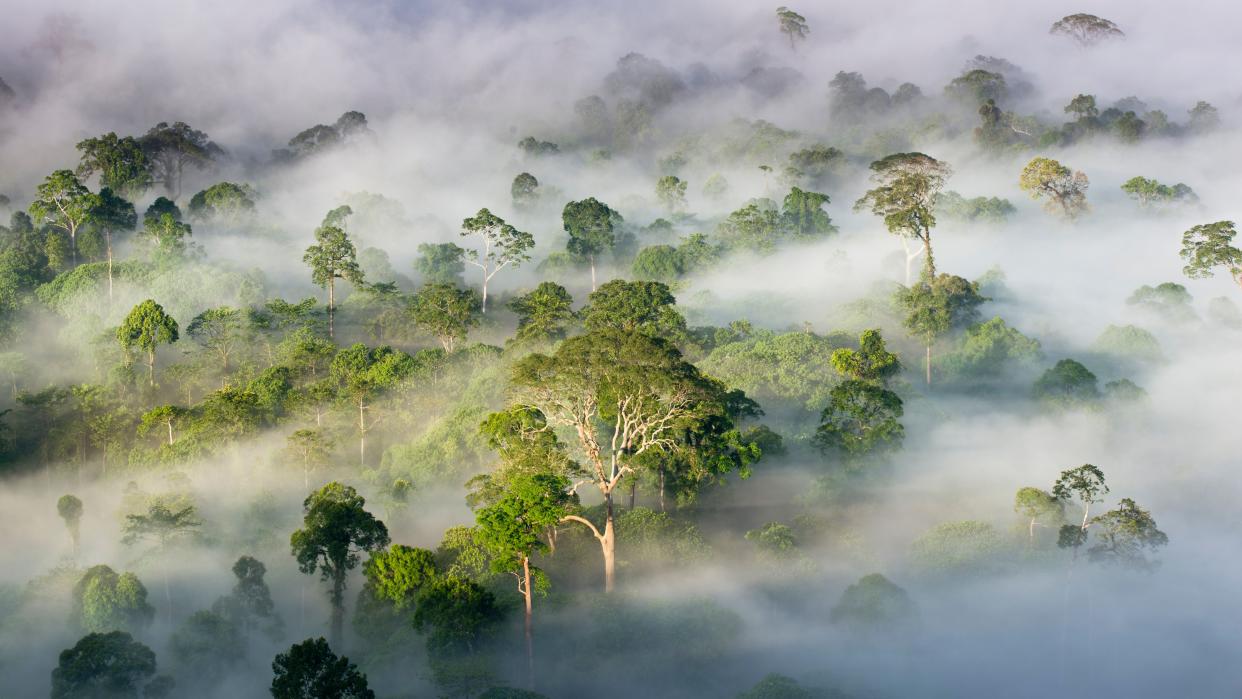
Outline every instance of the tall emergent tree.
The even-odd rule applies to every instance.
[[[1044,206],[1046,210],[1072,220],[1089,210],[1086,198],[1086,192],[1090,183],[1086,175],[1080,171],[1073,171],[1052,158],[1038,157],[1031,160],[1022,171],[1019,182],[1020,187],[1031,194],[1032,198],[1037,200],[1046,198]]]
[[[304,502],[304,527],[293,533],[290,540],[291,550],[304,574],[311,575],[318,571],[322,579],[331,582],[330,600],[332,607],[331,636],[338,644],[342,637],[344,614],[344,597],[348,572],[359,564],[359,551],[373,551],[382,549],[390,543],[387,527],[364,509],[365,501],[354,488],[334,481],[311,493]]]
[[[604,524],[602,532],[592,521],[574,514],[562,518],[585,525],[600,543],[604,561],[606,591],[613,591],[615,580],[615,531],[613,493],[623,478],[640,467],[635,461],[644,454],[674,447],[680,423],[691,416],[697,402],[714,398],[719,386],[704,377],[666,341],[637,332],[602,329],[565,340],[552,355],[532,354],[515,363],[512,380],[517,403],[540,411],[550,425],[573,429],[589,478],[604,498]]]
[[[1105,40],[1115,38],[1124,38],[1125,34],[1116,24],[1109,20],[1094,15],[1083,13],[1078,13],[1066,16],[1054,23],[1049,30],[1049,34],[1066,36],[1077,42],[1081,47],[1086,48],[1093,46]]]
[[[612,249],[616,242],[615,224],[620,222],[620,215],[605,204],[592,197],[579,201],[572,201],[566,204],[562,213],[563,226],[569,237],[567,248],[569,253],[588,262],[591,272],[592,291],[596,290],[596,262],[599,255]]]
[[[83,503],[79,498],[71,494],[67,494],[60,497],[57,502],[57,510],[59,515],[64,521],[70,536],[73,556],[77,558],[79,550],[80,532],[80,523],[83,512]]]
[[[251,556],[241,556],[230,569],[238,580],[230,594],[220,598],[213,604],[212,611],[226,619],[239,629],[244,640],[248,638],[252,630],[259,628],[274,641],[279,636],[283,623],[276,611],[270,590],[264,579],[266,568],[264,564]]]
[[[312,269],[312,282],[328,290],[327,308],[329,337],[334,337],[334,321],[336,304],[335,293],[335,280],[344,279],[355,285],[363,283],[363,273],[357,262],[355,247],[342,226],[329,222],[332,217],[331,211],[328,218],[315,232],[316,243],[306,249],[303,260]]]
[[[154,373],[155,353],[158,345],[175,343],[179,338],[179,328],[175,320],[164,311],[163,307],[151,299],[147,299],[133,308],[116,331],[117,338],[124,350],[128,351],[135,347],[147,352],[150,386],[154,387]]]
[[[166,621],[171,624],[172,617],[172,602],[169,579],[168,557],[174,546],[195,536],[202,523],[197,519],[195,506],[189,505],[173,509],[162,503],[155,503],[150,506],[146,514],[131,514],[126,516],[126,522],[123,527],[124,535],[122,541],[127,545],[132,545],[140,541],[149,541],[154,545],[148,554],[160,557],[166,603]]]
[[[477,511],[477,539],[493,553],[491,567],[494,572],[513,575],[516,579],[518,592],[523,596],[525,617],[524,634],[529,670],[533,683],[533,653],[532,600],[537,569],[532,569],[530,557],[548,548],[541,537],[570,513],[575,498],[570,492],[570,480],[562,475],[546,472],[521,474],[508,479],[504,493],[497,501]]]
[[[529,251],[534,245],[534,240],[531,234],[518,230],[484,207],[474,216],[463,220],[461,236],[479,236],[483,250],[469,249],[465,252],[467,262],[480,268],[482,273],[481,313],[485,313],[488,294],[488,284],[492,277],[507,266],[518,267],[524,262],[530,259]]]
[[[784,6],[776,9],[780,32],[788,36],[791,50],[796,50],[796,41],[804,41],[810,30],[808,24],[803,16]]]
[[[113,299],[113,279],[114,239],[117,233],[134,231],[137,224],[137,214],[133,204],[121,197],[114,194],[112,190],[105,187],[100,191],[98,205],[92,213],[91,220],[92,227],[103,234],[108,270],[108,299],[110,303]]]
[[[63,232],[69,236],[72,266],[77,267],[77,235],[84,225],[89,222],[100,203],[99,196],[91,192],[71,170],[57,170],[48,176],[37,188],[35,200],[30,204],[30,215],[35,226],[48,225]]]
[[[893,154],[871,163],[872,181],[878,185],[867,192],[854,205],[855,210],[869,209],[874,214],[882,217],[888,230],[901,238],[906,251],[906,284],[910,283],[911,262],[920,254],[926,254],[924,266],[931,276],[935,276],[935,266],[931,246],[931,232],[936,223],[934,212],[937,197],[952,171],[947,164],[922,153],[914,152]],[[908,239],[917,239],[920,243],[919,249],[911,253]]]
[[[1055,483],[1051,494],[1061,502],[1069,502],[1076,498],[1083,506],[1083,517],[1080,525],[1066,524],[1061,527],[1058,543],[1061,548],[1073,548],[1077,555],[1077,549],[1086,541],[1088,528],[1090,524],[1090,505],[1103,501],[1103,496],[1109,492],[1103,472],[1093,464],[1085,464],[1079,467],[1063,471]]]
[[[897,301],[907,313],[904,323],[911,335],[922,338],[926,346],[925,365],[925,383],[930,386],[932,381],[931,365],[932,357],[932,347],[936,339],[953,329],[965,327],[974,323],[979,317],[978,306],[988,299],[979,294],[977,284],[955,275],[945,274],[933,276],[925,269],[919,281],[909,288],[900,290],[897,295]]]
[[[184,122],[176,122],[171,125],[161,121],[138,140],[148,162],[154,181],[162,184],[167,195],[174,200],[180,197],[183,176],[186,165],[202,170],[224,155],[224,150],[210,140],[206,133],[194,129]]]
[[[1232,244],[1236,234],[1234,221],[1220,221],[1212,223],[1196,225],[1183,233],[1181,256],[1187,263],[1183,270],[1189,278],[1206,278],[1214,275],[1216,268],[1221,268],[1228,272],[1237,284],[1242,285],[1242,250]]]

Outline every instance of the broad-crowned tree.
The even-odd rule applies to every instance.
[[[937,339],[955,329],[972,325],[979,317],[978,307],[988,299],[979,294],[977,284],[955,275],[943,274],[933,277],[926,268],[919,281],[908,289],[901,289],[897,295],[898,304],[907,312],[903,324],[912,336],[922,339],[925,345],[925,379],[928,386],[932,384],[932,347]]]
[[[137,641],[128,633],[121,631],[113,631],[106,633],[91,633],[83,637],[71,648],[62,651],[51,674],[51,699],[76,699],[90,697],[142,697],[147,681],[155,675],[157,668],[155,653],[148,647]]]
[[[150,386],[155,387],[154,375],[155,353],[159,345],[175,343],[179,338],[179,328],[177,322],[165,312],[162,306],[151,299],[147,299],[134,307],[116,330],[116,336],[126,353],[135,347],[146,353]]]
[[[367,679],[347,657],[334,654],[327,641],[321,637],[292,645],[286,652],[277,655],[272,664],[274,675],[270,690],[273,699],[374,699],[375,694],[368,686]]]
[[[563,286],[546,280],[530,292],[512,299],[508,306],[518,317],[518,327],[515,337],[516,341],[550,342],[562,339],[566,336],[567,328],[576,316],[572,308],[573,298]]]
[[[484,633],[500,619],[502,614],[493,594],[471,579],[450,575],[432,579],[420,592],[413,618],[415,630],[427,633],[427,647],[430,655],[441,658],[460,653],[471,653],[475,651]]]
[[[1183,272],[1190,278],[1204,278],[1213,276],[1217,268],[1223,269],[1231,276],[1235,283],[1242,285],[1242,250],[1232,244],[1236,234],[1235,224],[1231,221],[1219,221],[1214,223],[1196,225],[1183,233],[1181,256],[1186,263]]]
[[[227,224],[236,224],[246,221],[255,211],[256,192],[250,185],[230,182],[218,182],[192,196],[188,204],[187,213],[194,220]]]
[[[816,240],[838,231],[822,207],[830,202],[829,196],[821,193],[803,190],[794,186],[783,201],[781,217],[781,222],[784,234],[796,240]]]
[[[51,174],[37,187],[35,200],[30,204],[30,215],[36,226],[48,225],[69,236],[72,267],[77,267],[77,234],[90,221],[100,204],[99,195],[92,193],[71,170],[57,170]]]
[[[1049,33],[1055,35],[1065,36],[1075,41],[1083,48],[1088,48],[1108,39],[1124,38],[1125,34],[1116,24],[1109,20],[1094,15],[1083,13],[1076,13],[1064,17],[1054,23],[1050,28]]]
[[[411,374],[414,368],[414,360],[410,355],[387,346],[371,348],[359,343],[340,351],[333,360],[330,369],[330,376],[338,385],[338,394],[358,410],[359,449],[360,465],[366,466],[366,436],[381,419],[373,415],[373,403],[377,397]]]
[[[1019,178],[1019,186],[1030,193],[1032,198],[1037,200],[1045,199],[1044,208],[1051,213],[1058,214],[1069,220],[1075,219],[1089,210],[1085,196],[1090,183],[1086,175],[1080,171],[1073,171],[1054,159],[1043,157],[1033,158],[1024,168]]]
[[[190,415],[190,410],[174,405],[164,405],[153,408],[142,414],[138,428],[139,435],[145,435],[153,429],[158,429],[162,432],[166,431],[167,437],[167,445],[171,447],[175,440],[175,428],[178,423]]]
[[[304,505],[304,527],[293,533],[290,540],[291,550],[302,573],[311,575],[318,571],[322,579],[331,582],[330,599],[332,608],[331,635],[339,643],[342,637],[344,616],[344,597],[348,572],[359,564],[359,552],[379,550],[389,545],[389,536],[387,527],[364,509],[365,501],[353,487],[336,482],[331,482],[307,496]]]
[[[1036,399],[1046,404],[1063,408],[1092,407],[1101,398],[1096,376],[1082,364],[1072,359],[1062,359],[1042,374],[1034,384],[1032,392]]]
[[[462,276],[465,266],[463,259],[466,251],[453,243],[429,244],[419,244],[417,249],[418,253],[413,265],[423,284],[448,284],[461,287],[464,283]]]
[[[688,183],[673,175],[666,175],[657,180],[655,191],[657,199],[668,213],[675,213],[683,209],[686,204],[685,196]]]
[[[904,428],[900,421],[904,413],[903,402],[896,393],[870,382],[851,379],[833,387],[829,395],[829,403],[821,415],[820,424],[815,433],[814,442],[822,451],[835,453],[851,465],[855,465],[870,457],[881,456],[899,450],[904,438]]]
[[[569,236],[566,248],[570,254],[588,263],[591,271],[592,291],[596,290],[596,264],[599,256],[612,250],[617,241],[616,226],[621,223],[621,216],[607,205],[593,198],[578,201],[572,201],[566,204],[562,213],[563,228]]]
[[[80,523],[84,508],[81,499],[71,494],[66,494],[57,499],[57,512],[64,522],[70,536],[73,556],[77,558],[79,552],[80,534]]]
[[[324,224],[315,230],[316,243],[306,249],[303,260],[312,270],[312,282],[328,290],[328,328],[330,337],[334,337],[334,317],[336,308],[335,283],[337,279],[344,279],[355,285],[363,284],[363,274],[357,262],[355,248],[344,229],[340,226]]]
[[[1183,183],[1178,183],[1174,185],[1166,185],[1154,179],[1137,176],[1128,180],[1121,185],[1121,190],[1145,209],[1156,209],[1181,204],[1185,205],[1197,203],[1199,198],[1189,186]]]
[[[85,179],[99,173],[101,188],[108,188],[128,198],[140,197],[153,182],[146,156],[138,140],[131,137],[119,138],[116,133],[110,132],[99,137],[86,139],[78,143],[76,147],[81,154],[81,160],[76,173]]]
[[[861,578],[845,590],[836,606],[830,611],[829,620],[835,624],[840,624],[859,632],[878,631],[902,627],[914,621],[917,616],[917,609],[905,590],[878,573],[872,573]]]
[[[224,306],[205,310],[190,321],[184,331],[207,352],[215,356],[218,364],[222,382],[226,381],[235,353],[241,349],[249,346],[251,339],[247,319],[240,309]]]
[[[138,632],[148,628],[156,612],[147,600],[148,591],[135,574],[127,572],[119,575],[107,565],[98,565],[87,569],[73,588],[73,617],[79,627],[87,631],[100,632],[123,630]]]
[[[1152,552],[1168,544],[1168,536],[1160,530],[1148,511],[1141,509],[1131,498],[1123,498],[1118,507],[1094,518],[1091,523],[1096,527],[1096,543],[1087,549],[1088,560],[1112,564],[1143,571],[1153,571],[1159,563],[1147,559],[1146,551]]]
[[[629,333],[640,332],[674,341],[681,340],[686,330],[686,321],[675,308],[676,300],[667,285],[661,282],[631,281],[617,279],[605,283],[589,295],[587,305],[580,313],[584,326],[588,331],[610,329]]]
[[[534,247],[534,239],[531,234],[518,230],[484,207],[475,216],[464,219],[460,236],[465,237],[477,236],[483,250],[466,249],[466,261],[480,268],[482,275],[481,313],[486,313],[489,281],[500,271],[509,266],[517,268],[530,259],[529,251]]]
[[[511,187],[511,196],[514,207],[518,209],[528,208],[537,203],[540,195],[539,189],[540,183],[533,174],[523,172],[514,177]]]
[[[791,50],[796,50],[796,41],[804,41],[810,30],[805,18],[801,15],[785,6],[780,6],[776,11],[780,32],[788,37]]]
[[[1028,486],[1021,488],[1016,492],[1014,500],[1014,511],[1028,520],[1028,545],[1033,546],[1035,542],[1035,530],[1037,526],[1060,527],[1064,520],[1064,501],[1048,492],[1038,488]]]
[[[466,339],[470,330],[480,322],[480,307],[479,294],[471,289],[461,289],[449,284],[437,283],[424,285],[414,296],[409,307],[409,311],[417,326],[435,336],[446,352],[452,352],[458,343]]]
[[[932,251],[931,234],[936,222],[934,212],[937,196],[952,172],[947,164],[921,152],[893,154],[871,163],[873,189],[867,191],[854,205],[855,210],[868,210],[882,218],[889,232],[900,237],[906,252],[906,283],[910,284],[910,263],[920,254],[926,254],[924,265],[929,275],[935,277],[935,265]],[[911,253],[909,239],[919,240],[919,249]]]
[[[210,140],[206,133],[194,129],[184,122],[160,122],[137,140],[146,157],[153,179],[164,187],[166,194],[173,200],[180,198],[183,175],[187,165],[201,171],[224,156],[224,150]]]
[[[364,573],[372,595],[391,604],[398,611],[408,611],[413,609],[422,590],[440,575],[434,553],[426,549],[411,547],[397,544],[385,550],[373,551],[364,566]]]
[[[193,505],[171,508],[160,501],[149,506],[146,514],[128,514],[124,525],[122,542],[129,546],[143,541],[152,544],[148,554],[160,558],[166,604],[167,622],[171,625],[172,615],[172,602],[169,578],[169,557],[175,547],[196,537],[202,522],[197,518],[196,509]]]
[[[883,386],[887,385],[888,381],[900,373],[902,367],[897,355],[887,350],[883,337],[878,329],[863,330],[859,338],[859,349],[841,348],[834,350],[830,358],[833,368],[839,373],[849,379],[868,382]]]
[[[604,559],[606,592],[613,590],[615,574],[615,539],[613,493],[623,478],[637,470],[634,460],[646,453],[671,448],[676,440],[675,430],[701,400],[710,398],[718,386],[706,379],[666,341],[643,334],[605,328],[561,342],[553,355],[531,354],[514,365],[512,381],[516,403],[538,409],[551,425],[572,429],[591,482],[604,498],[604,526],[602,532],[591,520],[572,514],[563,519],[587,526],[600,544]]]

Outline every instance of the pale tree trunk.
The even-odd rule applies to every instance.
[[[367,429],[365,421],[365,404],[360,399],[359,404],[360,447],[360,465],[365,467],[366,459],[366,433]]]
[[[344,605],[345,571],[339,571],[334,574],[331,604],[332,603],[330,634],[330,644],[336,649],[340,650],[343,634]]]
[[[522,560],[523,570],[523,581],[522,591],[524,598],[524,635],[528,664],[528,685],[533,691],[534,683],[533,635],[532,590],[532,583],[528,556],[523,556]]]
[[[111,229],[105,231],[106,239],[106,245],[108,268],[108,294],[109,304],[111,305],[113,301],[113,259],[112,238]]]
[[[596,279],[596,272],[595,259],[593,255],[589,258],[590,260],[591,278],[592,288],[592,292],[596,291],[597,286]]]
[[[1034,533],[1035,529],[1036,521],[1033,516],[1030,520],[1028,529],[1029,545],[1032,546],[1034,545]]]
[[[154,350],[150,350],[148,354],[149,382],[150,387],[154,388],[154,372],[155,354]]]
[[[486,313],[488,293],[488,276],[485,268],[482,285],[481,302],[481,313],[484,314]]]
[[[615,535],[613,505],[611,491],[606,495],[606,516],[605,529],[601,540],[605,569],[605,593],[613,592],[615,585]]]
[[[925,370],[926,385],[930,386],[932,382],[931,369],[932,350],[931,345],[931,338],[929,337],[926,347]]]
[[[334,290],[334,277],[329,277],[328,286],[328,305],[327,309],[329,326],[329,338],[334,340],[334,313],[335,309]]]
[[[665,473],[663,465],[662,463],[658,469],[659,485],[659,505],[662,513],[666,511],[665,500]]]
[[[908,240],[905,236],[901,236],[902,243],[906,254],[905,273],[905,284],[908,288],[911,282],[911,271],[912,263],[917,257],[925,252],[926,246],[922,245],[912,252]]]
[[[172,420],[168,420],[167,423],[168,445],[172,446],[174,442],[174,434],[173,429]]]

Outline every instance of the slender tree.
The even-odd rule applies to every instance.
[[[486,313],[488,293],[488,285],[492,277],[507,266],[518,267],[530,258],[529,251],[534,247],[534,240],[531,234],[518,230],[484,207],[474,216],[463,220],[461,237],[478,236],[483,250],[469,249],[465,252],[467,262],[480,268],[482,275],[481,312]]]
[[[925,254],[924,267],[930,276],[935,277],[935,266],[932,250],[932,230],[937,223],[934,213],[937,196],[952,171],[948,165],[925,154],[916,152],[893,154],[871,164],[872,180],[877,186],[867,192],[854,205],[855,210],[869,209],[873,214],[882,217],[889,232],[900,237],[906,252],[906,284],[910,284],[911,262],[920,254]],[[907,242],[911,239],[919,240],[920,248],[912,253]]]
[[[164,312],[163,306],[148,298],[133,308],[116,331],[116,336],[123,349],[128,351],[135,347],[147,352],[150,387],[155,387],[154,376],[155,352],[159,345],[175,343],[179,338],[179,329],[175,320]]]
[[[363,273],[357,262],[355,248],[343,227],[326,223],[315,231],[316,243],[306,249],[303,260],[311,269],[313,282],[329,291],[327,304],[329,337],[334,337],[334,321],[336,305],[335,290],[336,279],[344,279],[356,285],[362,284],[364,279]]]
[[[90,221],[100,205],[100,198],[81,183],[77,176],[71,170],[57,170],[50,175],[38,186],[35,199],[30,206],[30,215],[35,225],[47,225],[60,230],[69,236],[72,266],[77,267],[77,234]]]
[[[616,242],[616,224],[620,222],[620,216],[607,205],[593,198],[578,201],[571,201],[565,205],[562,215],[563,227],[570,237],[566,247],[572,255],[584,260],[589,264],[591,272],[592,291],[596,290],[596,264],[598,256],[612,249]]]
[[[126,516],[126,522],[123,528],[124,535],[122,540],[127,546],[143,541],[152,542],[152,548],[148,553],[158,556],[161,560],[161,567],[166,605],[167,623],[171,625],[172,615],[172,602],[169,578],[168,556],[174,545],[185,541],[195,536],[202,523],[197,519],[195,506],[190,505],[173,509],[162,503],[157,503],[150,506],[146,514],[131,514]]]
[[[788,37],[791,50],[796,50],[796,41],[804,41],[810,30],[808,24],[803,16],[784,6],[776,9],[780,32]]]
[[[371,348],[359,343],[340,351],[333,360],[330,369],[330,377],[340,386],[338,395],[348,400],[358,411],[359,446],[360,466],[366,466],[366,435],[379,423],[379,418],[373,416],[373,401],[384,391],[392,387],[411,373],[415,363],[410,355],[387,346]]]
[[[76,560],[79,552],[80,532],[80,523],[83,512],[83,503],[79,498],[71,494],[67,494],[58,498],[57,509],[59,515],[64,521],[70,536],[73,556]]]

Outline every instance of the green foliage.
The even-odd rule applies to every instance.
[[[1231,221],[1220,221],[1213,223],[1194,226],[1183,234],[1181,256],[1187,263],[1183,270],[1189,278],[1204,278],[1212,276],[1217,268],[1223,268],[1238,284],[1242,286],[1242,250],[1231,244],[1236,234],[1235,224]]]
[[[900,450],[904,437],[904,428],[899,420],[904,415],[903,402],[894,392],[868,382],[850,379],[830,389],[828,406],[822,412],[813,442],[825,453],[835,453],[848,461],[853,462],[872,456],[881,456]]]
[[[901,365],[897,355],[888,351],[878,329],[869,329],[862,332],[859,338],[859,349],[841,348],[834,350],[830,356],[830,362],[836,371],[847,378],[859,381],[870,382],[884,385],[901,371]]]
[[[521,209],[530,207],[538,202],[540,195],[539,189],[540,183],[533,174],[523,172],[514,177],[511,187],[511,197],[515,208]]]
[[[493,594],[471,580],[450,575],[434,579],[425,586],[419,595],[413,621],[415,628],[421,632],[426,631],[428,652],[442,656],[462,652],[473,652],[485,634],[502,617]]]
[[[191,218],[201,221],[231,224],[241,223],[251,216],[255,209],[256,192],[248,185],[229,182],[219,182],[195,194],[190,200],[187,211]]]
[[[1006,199],[995,197],[982,197],[966,198],[954,191],[940,192],[935,204],[935,214],[949,220],[967,223],[998,225],[1005,223],[1016,212],[1016,208]]]
[[[913,564],[924,571],[945,574],[977,574],[995,572],[1001,563],[999,559],[1006,549],[1002,536],[988,523],[976,521],[945,522],[936,526],[923,534],[911,544],[910,555]]]
[[[1045,371],[1036,381],[1033,387],[1033,396],[1038,400],[1051,406],[1067,408],[1093,407],[1100,397],[1096,376],[1080,363],[1072,359],[1062,359],[1051,368]]]
[[[1147,362],[1158,362],[1163,360],[1163,353],[1159,343],[1153,334],[1143,328],[1132,325],[1119,326],[1109,325],[1091,346],[1094,351],[1124,359],[1130,359]]]
[[[858,582],[848,587],[830,613],[830,621],[859,631],[882,630],[905,626],[915,621],[917,614],[916,608],[906,591],[877,572],[860,578]]]
[[[801,15],[786,7],[782,6],[776,9],[780,32],[788,37],[791,50],[795,48],[795,41],[804,41],[810,30],[805,18]]]
[[[1015,328],[1009,327],[1001,317],[995,317],[990,320],[972,325],[967,328],[958,347],[943,358],[942,367],[951,378],[997,378],[1017,366],[1031,365],[1043,356],[1040,343],[1035,339],[1027,337]]]
[[[1167,321],[1184,322],[1194,320],[1197,316],[1191,304],[1193,298],[1184,286],[1173,282],[1165,282],[1154,287],[1145,285],[1137,289],[1126,301],[1127,305],[1136,306]]]
[[[738,388],[770,409],[773,403],[784,403],[805,411],[820,411],[829,399],[829,391],[840,379],[832,367],[831,358],[834,351],[850,341],[844,336],[822,336],[807,332],[774,333],[770,331],[757,331],[745,338],[716,347],[700,364],[704,371]]]
[[[1019,188],[1029,192],[1032,198],[1037,200],[1045,199],[1045,210],[1071,220],[1075,219],[1090,210],[1085,197],[1090,183],[1086,175],[1079,171],[1074,171],[1055,160],[1044,157],[1037,157],[1030,161],[1023,170],[1019,179]]]
[[[173,656],[182,667],[192,669],[195,683],[204,684],[213,684],[220,681],[244,660],[244,639],[237,626],[228,619],[214,612],[205,610],[194,613],[171,635],[170,646]]]
[[[51,699],[110,698],[137,698],[143,695],[143,683],[156,674],[156,653],[121,630],[107,633],[91,633],[83,637],[73,647],[60,652],[58,664],[51,674],[52,688]]]
[[[374,699],[374,692],[369,689],[366,677],[347,657],[334,654],[326,641],[321,637],[292,645],[287,651],[277,655],[272,664],[274,675],[270,689],[273,699]]]
[[[147,601],[147,589],[133,573],[118,574],[105,564],[88,568],[73,588],[74,617],[83,630],[95,632],[122,630],[138,632],[146,628],[154,618],[154,609]]]
[[[670,213],[674,213],[684,208],[686,204],[685,196],[688,184],[674,175],[665,175],[658,180],[655,189],[657,198],[665,209]]]
[[[794,556],[798,545],[797,538],[792,528],[779,522],[770,522],[757,529],[746,531],[745,539],[752,542],[760,552],[764,555],[779,559],[788,558]]]
[[[377,598],[388,602],[398,611],[413,608],[420,592],[438,576],[435,554],[429,550],[394,544],[390,549],[373,551],[364,567],[364,573],[373,595]]]
[[[251,556],[241,556],[234,564],[231,569],[237,580],[230,594],[220,598],[212,606],[212,611],[227,621],[239,630],[243,639],[247,639],[252,630],[259,630],[273,640],[279,637],[283,628],[283,623],[276,611],[270,590],[264,579],[266,568],[264,564]]]
[[[1121,189],[1132,199],[1145,209],[1165,208],[1175,205],[1190,205],[1198,202],[1198,197],[1188,185],[1181,183],[1172,186],[1163,184],[1153,179],[1137,176],[1128,180],[1121,185]]]
[[[452,352],[458,343],[465,340],[471,328],[477,326],[480,321],[479,313],[481,301],[477,292],[473,290],[461,289],[448,284],[426,284],[414,297],[410,306],[410,313],[418,326],[437,337],[446,352]]]
[[[882,218],[889,232],[902,237],[918,239],[926,249],[925,263],[930,273],[934,274],[931,246],[931,230],[936,226],[935,207],[939,194],[952,171],[947,164],[922,153],[896,153],[871,163],[872,181],[877,186],[864,194],[854,205],[855,211],[868,210]]]
[[[572,201],[566,204],[562,213],[563,228],[569,236],[567,251],[576,258],[586,260],[594,267],[595,260],[603,253],[611,250],[617,241],[617,227],[622,221],[621,216],[607,205],[593,198],[578,201]]]
[[[1004,76],[1000,74],[981,69],[974,69],[966,72],[952,80],[945,88],[945,95],[972,107],[990,100],[999,103],[1005,102],[1007,97],[1007,86]]]
[[[616,530],[618,539],[625,542],[621,551],[623,564],[634,566],[657,566],[675,563],[702,560],[710,556],[710,549],[699,530],[693,523],[675,518],[669,514],[642,507],[622,511],[616,518]]]
[[[161,121],[138,140],[146,157],[154,181],[163,184],[166,192],[173,200],[180,197],[182,176],[187,165],[201,171],[224,155],[224,151],[203,132],[194,129],[184,122],[176,122],[171,125]]]
[[[674,308],[676,300],[667,285],[660,282],[627,281],[619,279],[604,283],[588,297],[588,304],[581,312],[582,321],[588,331],[611,329],[626,333],[639,332],[675,340],[684,334],[686,327],[685,320]]]
[[[100,174],[100,185],[130,198],[139,196],[150,186],[152,179],[145,154],[138,140],[131,137],[119,138],[116,133],[111,132],[99,137],[86,139],[78,143],[76,149],[82,153],[77,175],[87,179],[96,173]]]
[[[463,260],[466,250],[452,243],[430,244],[423,243],[418,246],[418,256],[414,262],[414,268],[424,284],[448,284],[456,286],[464,285],[463,276],[465,264]]]
[[[1123,498],[1117,508],[1094,518],[1091,523],[1096,529],[1096,543],[1087,550],[1088,559],[1094,562],[1103,562],[1143,571],[1153,571],[1159,564],[1147,559],[1146,551],[1153,552],[1169,543],[1167,535],[1159,529],[1148,511],[1140,509],[1131,498]]]

